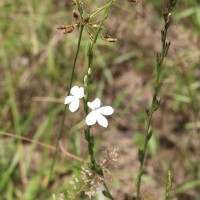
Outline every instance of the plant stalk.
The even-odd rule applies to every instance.
[[[145,140],[144,145],[142,150],[139,150],[139,157],[140,165],[137,183],[137,189],[136,200],[140,200],[140,199],[141,180],[144,172],[144,167],[147,155],[147,152],[148,144],[151,138],[152,134],[152,130],[151,126],[153,114],[158,108],[160,104],[160,100],[157,99],[158,93],[159,91],[160,79],[163,69],[163,62],[165,57],[167,56],[170,45],[170,42],[166,42],[167,33],[170,23],[171,12],[174,8],[176,4],[176,0],[170,0],[170,3],[168,8],[163,12],[163,16],[165,23],[163,29],[162,28],[161,33],[162,49],[161,54],[157,54],[156,76],[156,77],[154,85],[154,90],[150,108],[146,113],[146,117],[145,136]]]
[[[115,1],[116,0],[111,0],[111,1],[91,16],[93,17],[103,10],[104,10],[104,13],[102,18],[100,22],[97,30],[94,36],[94,39],[88,45],[88,54],[87,52],[88,60],[88,70],[87,74],[84,78],[84,89],[85,93],[84,98],[84,108],[86,116],[87,116],[89,112],[87,104],[89,99],[89,85],[91,80],[91,76],[93,64],[93,49],[96,42],[98,38],[100,32],[102,28],[103,23],[106,19],[107,18],[110,7],[112,6]],[[85,139],[87,140],[88,144],[88,149],[90,157],[90,160],[89,167],[93,170],[98,174],[102,176],[103,176],[103,171],[99,165],[97,163],[94,154],[94,137],[91,135],[90,130],[90,126],[87,126],[85,130]],[[114,199],[110,193],[106,183],[104,183],[104,185],[106,192],[106,196],[105,194],[103,195],[110,199]]]
[[[168,179],[167,183],[165,196],[165,200],[169,200],[169,194],[171,190],[172,184],[172,176],[170,170],[168,172]]]
[[[66,117],[67,109],[67,105],[65,105],[64,110],[64,111],[61,124],[59,133],[56,145],[56,149],[57,149],[55,152],[53,160],[51,166],[50,170],[50,174],[49,183],[51,182],[54,171],[55,163],[56,163],[59,151],[58,152],[59,142],[61,139],[63,134],[64,122]],[[75,69],[76,65],[81,43],[83,30],[84,29],[84,25],[81,25],[81,27],[79,37],[77,48],[74,61],[72,71],[70,82],[70,83],[68,91],[68,94],[69,96],[70,92],[72,85],[73,82]]]

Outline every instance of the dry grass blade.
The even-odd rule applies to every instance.
[[[0,131],[0,134],[4,136],[11,137],[19,140],[28,142],[37,144],[39,146],[47,148],[53,151],[59,150],[52,146],[48,144],[41,142],[37,140],[33,140],[33,139],[22,136],[19,136],[12,133],[8,133],[6,132]],[[83,159],[79,157],[74,155],[74,154],[67,152],[64,148],[60,140],[59,144],[60,148],[61,151],[60,152],[64,155],[65,155],[69,158],[71,158],[78,161],[82,162],[84,161]]]

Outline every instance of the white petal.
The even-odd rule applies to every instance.
[[[90,126],[95,124],[97,120],[96,119],[96,113],[97,112],[93,111],[89,113],[86,118],[86,123],[89,127]]]
[[[101,103],[101,102],[99,98],[96,98],[93,102],[89,102],[87,103],[88,107],[92,109],[93,110],[100,107]]]
[[[100,113],[104,115],[109,115],[113,114],[114,110],[111,106],[104,106],[106,107],[102,107],[98,109],[99,113]]]
[[[77,96],[79,92],[79,87],[77,86],[75,86],[71,88],[70,93],[75,96]]]
[[[99,124],[100,125],[106,128],[108,126],[108,122],[106,118],[102,115],[99,113],[97,115],[97,121]]]
[[[84,94],[84,89],[85,88],[81,87],[80,86],[79,91],[77,95],[78,98],[83,98]]]
[[[78,109],[79,105],[79,100],[80,99],[76,98],[70,103],[69,108],[69,110],[72,112],[74,112]]]
[[[67,96],[65,99],[64,104],[67,104],[73,101],[74,100],[74,96]]]

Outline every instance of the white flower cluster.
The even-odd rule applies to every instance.
[[[99,98],[96,98],[93,102],[89,102],[87,103],[88,107],[92,110],[86,117],[86,124],[89,126],[96,124],[97,121],[98,123],[98,124],[106,128],[108,126],[108,122],[104,115],[106,116],[111,115],[114,111],[114,110],[111,106],[107,106],[101,107],[101,102]],[[71,112],[75,112],[79,107],[80,103],[80,99],[84,97],[84,89],[83,87],[82,87],[75,86],[70,89],[71,96],[66,96],[64,104],[69,104],[69,109]]]

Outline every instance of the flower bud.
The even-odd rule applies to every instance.
[[[88,81],[88,75],[85,75],[84,78],[84,84],[88,84],[89,79]]]
[[[89,68],[88,71],[88,75],[90,76],[92,72],[91,68]]]

